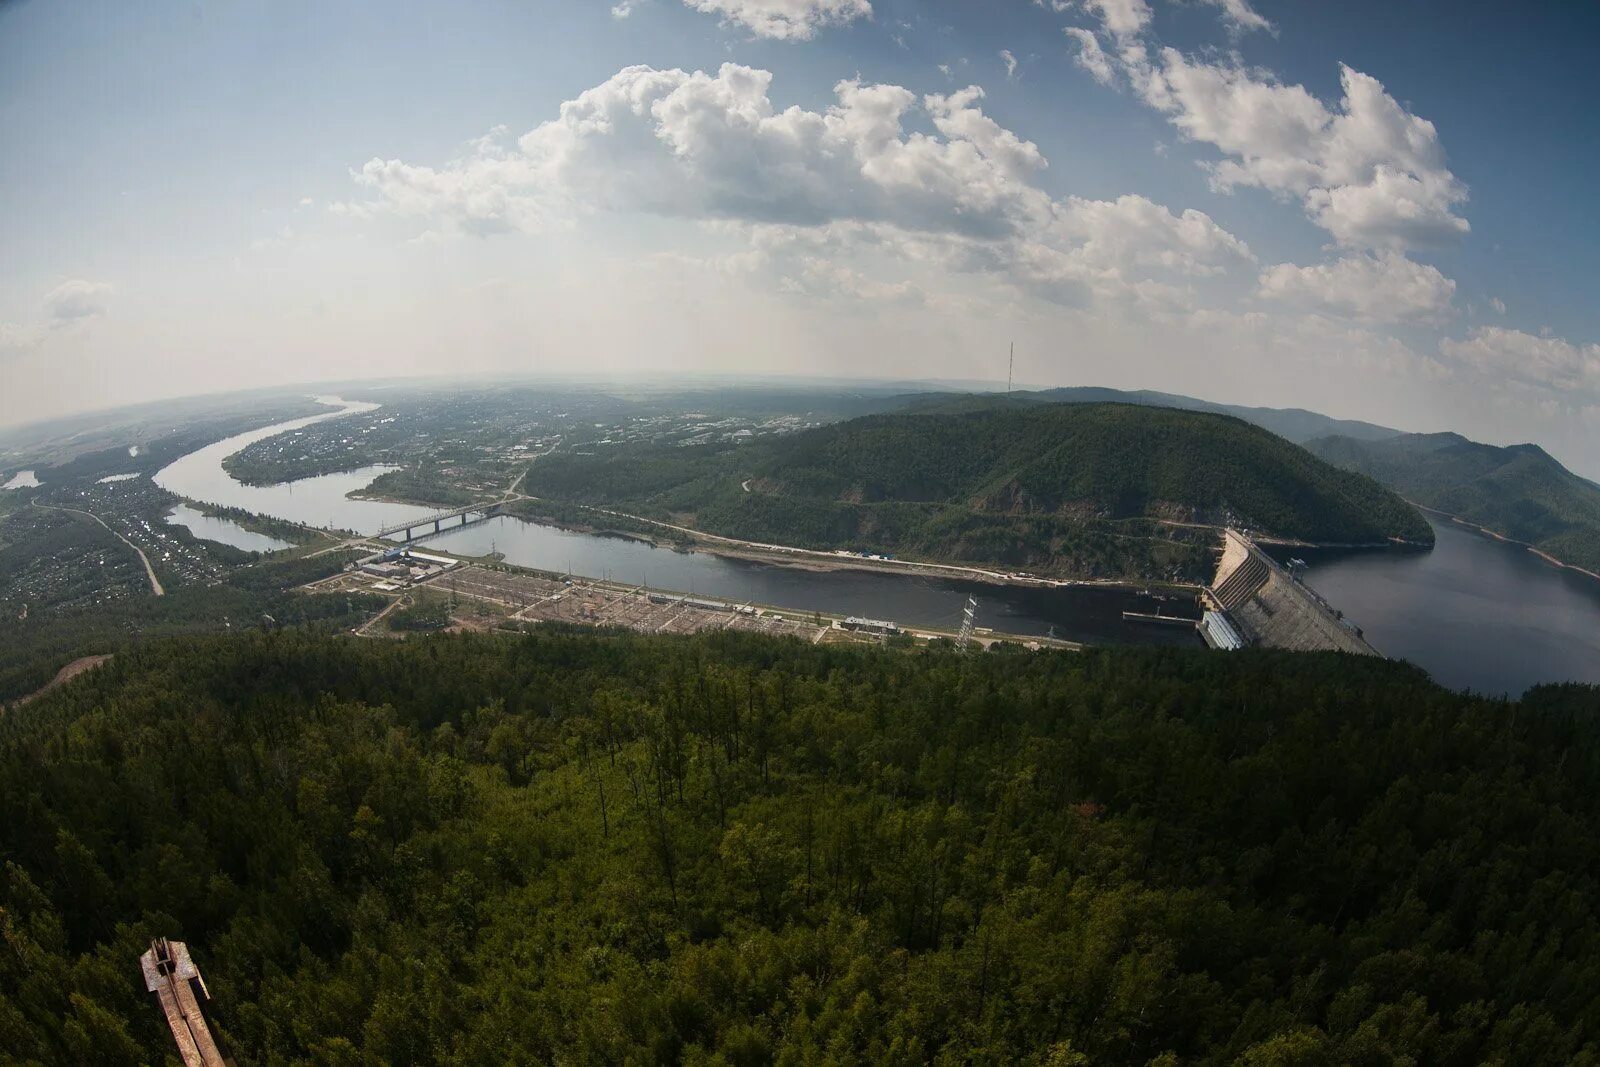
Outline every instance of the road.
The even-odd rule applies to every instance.
[[[137,554],[145,570],[153,596],[164,596],[164,589],[157,577],[152,565],[144,551],[131,541],[105,523],[101,518],[93,513],[79,509],[50,505],[38,504],[34,506],[69,512],[90,518],[120,540]]]
[[[972,577],[991,582],[1029,584],[1051,587],[1126,583],[1054,579],[1014,572],[1000,572],[969,566],[898,559],[876,559],[838,551],[816,550],[739,539],[618,511],[586,505],[586,509],[596,513],[640,523],[688,535],[700,541],[713,542],[760,552],[795,557],[804,557],[827,562],[839,567],[866,567],[870,569],[919,571],[947,576]],[[539,497],[516,492],[514,499],[541,501]],[[508,503],[513,497],[509,495],[505,499]]]

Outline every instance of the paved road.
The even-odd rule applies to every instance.
[[[145,570],[151,588],[152,594],[159,597],[164,595],[164,589],[157,577],[154,569],[144,551],[131,541],[105,523],[100,517],[91,512],[73,508],[41,504],[36,506],[69,512],[90,518],[120,540],[137,554]]]

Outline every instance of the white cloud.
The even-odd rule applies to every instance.
[[[1507,311],[1505,303],[1499,297],[1491,297],[1488,302],[1490,307],[1499,315],[1505,315]]]
[[[1074,61],[1103,85],[1112,85],[1115,81],[1115,73],[1110,59],[1102,48],[1094,34],[1087,30],[1075,27],[1067,27],[1064,32],[1078,42],[1078,51]]]
[[[704,13],[720,16],[724,22],[741,26],[757,36],[780,40],[808,40],[824,27],[847,24],[872,15],[872,9],[868,0],[682,0],[687,6]]]
[[[645,0],[620,0],[610,9],[610,13],[613,18],[620,21],[629,18],[634,11],[642,4]]]
[[[1493,380],[1515,382],[1556,393],[1565,401],[1600,398],[1600,343],[1579,344],[1559,337],[1536,335],[1517,330],[1493,326],[1477,328],[1464,340],[1446,338],[1439,343],[1444,355]]]
[[[1013,53],[1008,49],[1002,49],[999,54],[1005,66],[1007,79],[1014,79],[1018,66],[1018,62]]]
[[[1134,38],[1143,33],[1152,19],[1152,11],[1146,0],[1083,0],[1083,8],[1098,18],[1107,32],[1120,41]]]
[[[480,144],[472,156],[439,169],[374,159],[356,176],[374,198],[343,208],[350,215],[422,218],[431,227],[483,235],[511,229],[536,230],[596,211],[644,213],[731,227],[778,255],[810,252],[825,241],[832,255],[893,244],[898,255],[948,271],[997,274],[1034,293],[1064,304],[1143,293],[1185,278],[1207,278],[1253,260],[1245,245],[1200,211],[1173,212],[1142,197],[1054,200],[1033,182],[1048,163],[1038,148],[984,114],[980,87],[919,98],[901,86],[840,82],[834,105],[820,112],[772,104],[770,73],[727,63],[715,74],[630,67],[561,106],[559,115],[514,142]],[[920,111],[935,134],[907,131],[907,119]]]
[[[0,356],[14,356],[35,350],[44,344],[53,332],[65,331],[107,312],[106,300],[113,291],[111,285],[79,279],[73,279],[62,283],[47,293],[42,300],[42,321],[29,324],[0,322]]]
[[[1220,9],[1222,19],[1231,31],[1238,33],[1257,31],[1273,31],[1272,23],[1255,11],[1248,0],[1204,0],[1209,4]]]
[[[1457,284],[1430,265],[1419,264],[1393,251],[1375,255],[1355,254],[1327,264],[1303,267],[1285,263],[1268,267],[1260,277],[1259,296],[1309,309],[1370,322],[1430,321],[1439,319],[1450,306]]]
[[[52,289],[44,298],[45,311],[53,326],[65,325],[104,314],[106,310],[106,299],[112,291],[112,286],[74,278]]]
[[[1211,167],[1213,183],[1220,191],[1246,185],[1300,198],[1310,218],[1347,247],[1400,248],[1449,242],[1468,232],[1470,225],[1453,210],[1468,197],[1466,188],[1447,167],[1435,126],[1403,109],[1374,78],[1341,65],[1342,101],[1332,110],[1301,86],[1284,84],[1240,67],[1193,61],[1172,48],[1161,50],[1158,64],[1150,63],[1142,47],[1124,49],[1123,60],[1139,94],[1191,140],[1216,146],[1226,158]]]

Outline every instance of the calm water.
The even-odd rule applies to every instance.
[[[500,551],[508,563],[782,608],[890,619],[903,625],[957,628],[967,596],[978,598],[977,625],[1008,633],[1043,636],[1052,632],[1063,639],[1106,644],[1200,645],[1193,629],[1123,622],[1123,610],[1151,612],[1159,605],[1129,590],[1082,587],[1035,589],[861,571],[816,572],[657,547],[631,539],[578,533],[502,516],[490,522],[430,539],[424,545],[471,556]],[[346,498],[389,468],[379,466],[268,487],[244,486],[222,471],[221,460],[258,440],[342,414],[370,410],[376,405],[347,403],[336,398],[318,398],[343,410],[291,421],[225,439],[175,461],[155,475],[155,483],[180,496],[326,528],[354,530],[364,534],[430,513],[426,508]],[[1193,602],[1173,601],[1160,605],[1168,614],[1193,609]]]
[[[252,531],[230,520],[205,514],[185,504],[178,504],[165,518],[166,523],[185,527],[196,537],[229,545],[247,551],[269,552],[291,547],[291,543]]]
[[[1430,516],[1438,540],[1432,551],[1274,552],[1281,560],[1293,554],[1307,560],[1306,582],[1358,624],[1380,653],[1418,663],[1443,685],[1489,693],[1518,695],[1533,683],[1556,681],[1600,682],[1600,581],[1546,564],[1527,552]]]

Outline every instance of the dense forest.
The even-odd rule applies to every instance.
[[[962,397],[867,417],[755,444],[690,447],[639,445],[551,455],[534,464],[522,486],[527,492],[559,501],[612,506],[734,537],[812,547],[898,552],[926,558],[1009,565],[1076,575],[1209,578],[1213,538],[1181,523],[1233,523],[1278,536],[1319,542],[1360,543],[1396,538],[1431,543],[1431,529],[1415,509],[1367,477],[1337,469],[1259,427],[1225,415],[1121,404],[1044,404]]]
[[[1536,444],[1501,447],[1474,442],[1453,433],[1405,435],[1382,441],[1364,441],[1336,435],[1312,442],[1306,447],[1332,464],[1369,475],[1415,501],[1528,544],[1560,560],[1600,573],[1600,486],[1569,471]]]
[[[1329,655],[1160,651],[977,654],[836,647],[726,634],[690,639],[546,630],[524,638],[443,636],[372,642],[300,631],[150,640],[0,722],[0,1045],[18,1063],[133,1064],[159,1060],[171,1041],[138,976],[137,957],[155,934],[185,938],[208,979],[211,1018],[240,1064],[517,1063],[1600,1064],[1600,693],[1580,686],[1537,688],[1516,703],[1445,692],[1407,665]]]

